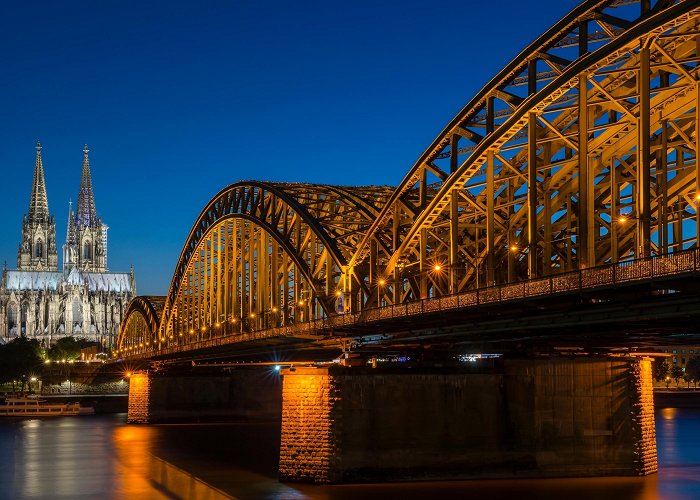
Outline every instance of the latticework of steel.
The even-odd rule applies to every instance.
[[[699,114],[700,80],[700,1],[584,1],[523,51],[497,75],[451,121],[416,162],[398,187],[341,187],[300,184],[240,182],[223,190],[208,203],[193,228],[182,251],[157,327],[145,334],[136,334],[135,322],[125,318],[118,347],[121,355],[148,341],[151,350],[168,343],[187,344],[215,336],[257,331],[462,292],[469,290],[696,248],[700,237]]]

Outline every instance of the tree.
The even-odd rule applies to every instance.
[[[76,338],[72,336],[60,338],[53,346],[51,346],[48,351],[48,358],[52,360],[73,360],[79,358],[81,349],[95,344],[83,338]]]
[[[30,340],[25,337],[19,337],[0,347],[0,382],[12,382],[13,392],[16,390],[16,383],[21,381],[21,390],[23,393],[25,385],[32,375],[36,373],[41,369],[42,363],[41,348],[39,342],[34,339]]]
[[[684,373],[682,368],[678,365],[674,365],[671,369],[671,377],[674,381],[676,383],[676,387],[678,387],[679,382],[681,378],[682,378]]]
[[[697,384],[700,379],[700,356],[692,356],[688,361],[686,365],[686,372],[691,380],[693,381],[696,388],[697,388]]]
[[[668,388],[668,382],[667,378],[670,372],[670,366],[666,358],[660,358],[658,357],[654,359],[652,367],[653,371],[653,379],[660,382],[665,381]]]

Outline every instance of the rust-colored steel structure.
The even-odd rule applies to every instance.
[[[700,236],[699,114],[700,82],[700,1],[645,0],[584,1],[534,42],[502,70],[455,116],[414,164],[398,187],[345,187],[241,181],[222,190],[205,207],[187,239],[157,323],[152,322],[144,305],[134,304],[123,323],[117,348],[119,356],[199,342],[219,336],[250,334],[444,296],[698,248]]]

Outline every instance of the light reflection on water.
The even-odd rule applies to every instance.
[[[323,500],[399,498],[403,500],[453,498],[499,500],[503,499],[570,500],[675,500],[700,499],[700,409],[663,409],[657,411],[657,438],[660,468],[659,474],[645,477],[531,480],[496,480],[357,485],[317,486],[278,483],[276,476],[280,423],[195,424],[146,426],[127,425],[123,415],[4,421],[0,422],[0,498],[132,499],[193,498],[207,500],[224,498],[251,499],[312,499]]]

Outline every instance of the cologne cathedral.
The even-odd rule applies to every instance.
[[[28,213],[23,218],[16,270],[9,270],[4,264],[0,286],[0,343],[18,336],[34,337],[47,347],[63,336],[83,337],[110,348],[115,341],[123,314],[129,301],[135,294],[135,283],[133,271],[126,273],[109,272],[107,265],[107,227],[97,215],[92,185],[87,146],[85,146],[80,185],[75,211],[70,203],[65,243],[62,248],[63,267],[59,270],[55,218],[49,211],[41,152],[41,145],[37,143],[33,180]]]

